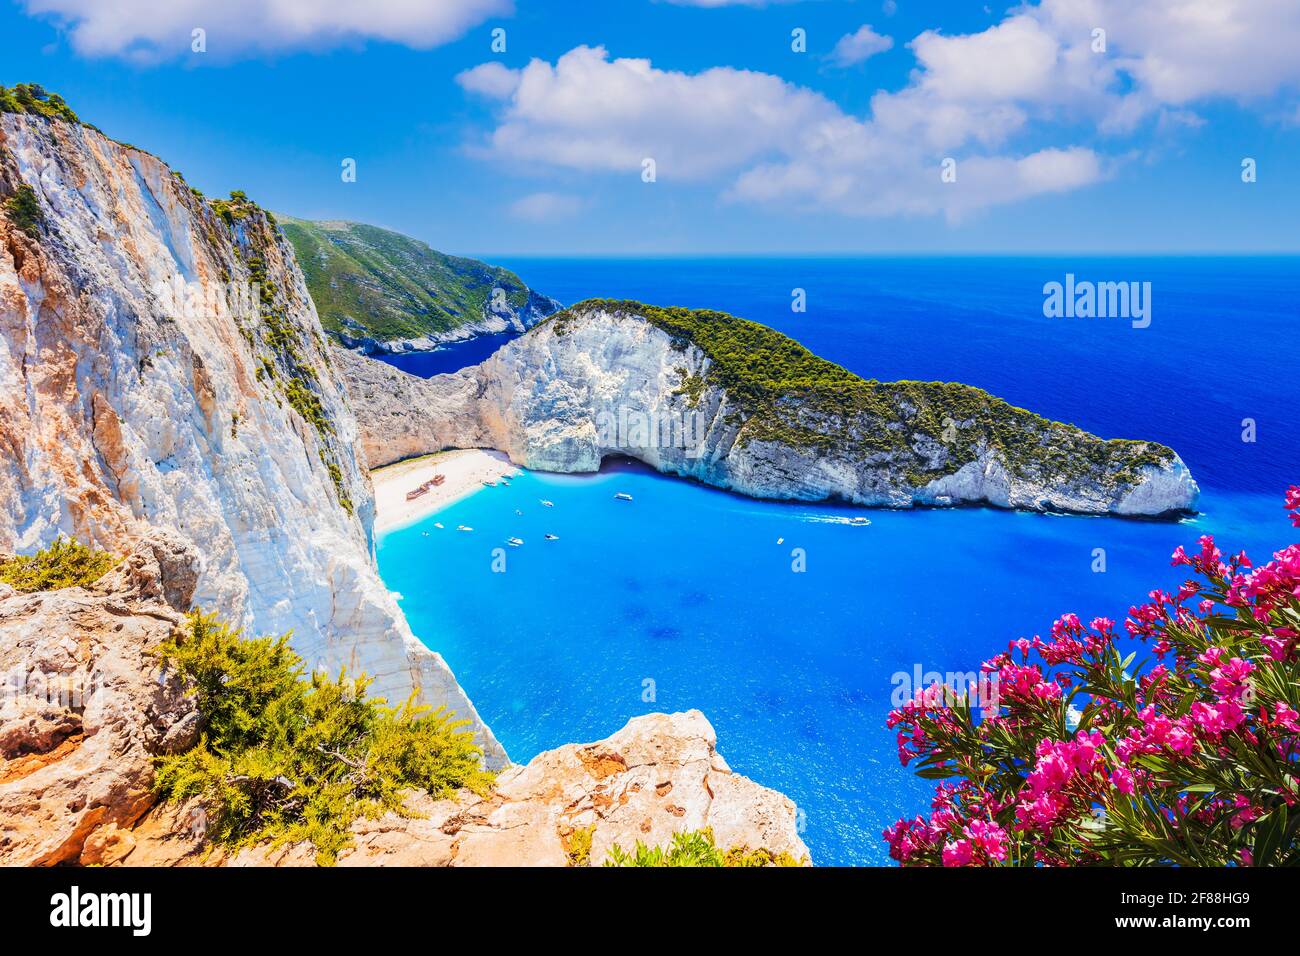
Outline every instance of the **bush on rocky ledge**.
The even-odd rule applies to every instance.
[[[1149,603],[1129,609],[1128,633],[1149,644],[1157,663],[1137,662],[1109,620],[1098,618],[1085,627],[1073,613],[1054,622],[1050,641],[1021,639],[984,665],[984,672],[997,677],[997,699],[977,722],[970,697],[937,685],[919,690],[916,698],[890,714],[903,764],[916,760],[922,777],[940,780],[931,815],[900,821],[884,832],[893,858],[905,865],[1114,865],[1269,866],[1300,865],[1300,543],[1276,552],[1273,561],[1254,568],[1244,552],[1226,559],[1208,534],[1192,556],[1177,548],[1172,563],[1195,573],[1173,594],[1153,590]],[[1292,486],[1285,497],[1293,525],[1300,526],[1300,487]]]
[[[210,614],[195,612],[188,617],[185,628],[158,650],[164,663],[178,672],[195,694],[202,723],[200,743],[186,753],[158,758],[155,789],[167,800],[199,799],[205,807],[208,841],[230,852],[252,845],[311,841],[320,864],[329,866],[351,841],[350,826],[361,817],[375,818],[389,811],[405,814],[404,791],[421,789],[440,799],[466,787],[482,795],[490,786],[494,776],[481,768],[481,750],[452,714],[413,704],[413,697],[395,709],[366,694],[370,681],[365,675],[333,679],[319,672],[305,676],[302,659],[288,647],[289,635],[248,639]]]
[[[112,554],[95,549],[68,538],[59,538],[48,547],[28,556],[16,556],[0,561],[0,583],[5,583],[24,593],[55,590],[69,587],[89,585],[111,569],[118,561]]]
[[[639,841],[631,853],[616,845],[612,846],[604,863],[606,867],[760,867],[769,866],[796,867],[804,865],[787,852],[775,853],[766,849],[750,850],[745,847],[734,847],[725,851],[715,846],[713,831],[709,828],[695,831],[675,833],[668,847],[648,847]]]
[[[41,228],[44,223],[44,215],[34,190],[29,184],[22,183],[17,188],[14,194],[3,202],[0,206],[13,224],[31,238],[39,238]]]

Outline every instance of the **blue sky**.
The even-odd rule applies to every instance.
[[[477,254],[654,254],[880,252],[1296,252],[1300,197],[1300,5],[1288,0],[1048,0],[1015,6],[914,0],[842,2],[464,0],[336,2],[296,0],[23,0],[0,7],[0,84],[34,81],[61,92],[86,121],[161,156],[211,196],[240,187],[269,208],[307,218],[346,218],[397,228],[447,251]],[[207,52],[191,52],[192,28],[205,28]],[[1257,182],[1242,183],[1241,162],[1256,160]],[[356,159],[356,182],[340,178],[342,159]],[[642,181],[646,157],[656,160],[655,182]],[[954,160],[955,183],[941,178],[944,159]],[[806,51],[791,49],[796,28],[806,33]],[[497,28],[505,30],[505,53],[490,46]]]

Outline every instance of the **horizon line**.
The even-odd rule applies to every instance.
[[[587,252],[571,251],[549,252],[526,251],[462,252],[445,254],[487,261],[491,258],[540,259],[584,259],[601,260],[624,259],[693,259],[744,258],[759,259],[834,258],[857,259],[880,258],[1002,258],[1043,259],[1068,257],[1105,258],[1300,258],[1300,249],[1290,250],[1258,250],[1236,251],[1205,250],[1185,251],[1102,251],[1098,250],[1022,251],[993,251],[987,252],[960,250],[916,251],[785,251],[651,252]]]

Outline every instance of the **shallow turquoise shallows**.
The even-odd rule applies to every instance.
[[[443,654],[486,720],[517,762],[560,744],[604,738],[638,713],[700,708],[717,729],[720,750],[735,770],[789,795],[801,809],[805,840],[818,864],[885,864],[884,826],[927,809],[932,786],[901,766],[885,719],[902,674],[968,672],[1016,638],[1045,632],[1061,612],[1120,619],[1153,588],[1179,582],[1168,555],[1208,530],[1258,559],[1295,538],[1280,504],[1285,484],[1300,479],[1300,445],[1294,420],[1296,260],[1115,260],[804,260],[509,262],[531,286],[569,302],[592,294],[632,296],[666,304],[707,305],[772,324],[861,375],[968,381],[1052,417],[1076,422],[1106,437],[1152,437],[1176,447],[1203,485],[1202,516],[1183,524],[1036,515],[979,509],[897,512],[753,501],[621,463],[586,478],[525,473],[509,487],[486,488],[422,523],[384,536],[378,549],[381,571],[422,640]],[[1040,286],[1068,271],[1092,278],[1152,280],[1156,305],[1151,328],[1045,319]],[[807,288],[810,313],[794,316],[787,305],[791,287]],[[1246,417],[1258,425],[1257,442],[1241,441]],[[492,571],[496,548],[505,556],[506,572]],[[1094,571],[1099,548],[1105,552],[1105,572]]]

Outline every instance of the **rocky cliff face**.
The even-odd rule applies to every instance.
[[[207,204],[159,159],[78,124],[19,114],[0,114],[0,196],[30,187],[41,214],[24,228],[11,217],[0,217],[0,551],[30,551],[66,534],[122,555],[154,527],[174,528],[202,554],[192,600],[259,634],[292,630],[294,647],[310,665],[372,673],[378,694],[403,700],[412,690],[473,720],[493,766],[506,758],[442,660],[417,641],[376,571],[372,543],[373,492],[354,452],[359,432],[330,362],[329,350],[291,249],[265,213],[241,198]]]
[[[726,315],[661,309],[634,303],[591,302],[575,306],[507,345],[478,367],[423,380],[352,353],[338,359],[361,424],[361,440],[372,466],[447,447],[493,447],[524,467],[561,472],[595,471],[606,455],[628,455],[666,472],[758,497],[805,500],[833,499],[870,506],[981,504],[1031,510],[1162,517],[1193,511],[1199,490],[1176,453],[1152,442],[1104,440],[1011,406],[977,389],[950,383],[870,383],[815,357],[779,333]]]

